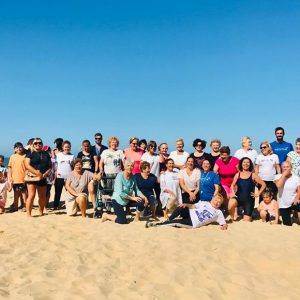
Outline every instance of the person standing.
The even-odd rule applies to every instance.
[[[273,153],[278,155],[279,159],[280,166],[286,159],[289,152],[294,150],[292,144],[288,142],[284,141],[284,137],[285,133],[284,129],[282,127],[278,127],[275,129],[276,141],[274,141],[270,144],[272,148],[273,152]]]
[[[53,209],[56,210],[59,208],[60,200],[63,188],[65,185],[66,180],[68,176],[72,171],[73,170],[75,157],[71,152],[71,143],[68,141],[64,141],[62,145],[63,151],[64,152],[59,152],[56,156],[57,167],[56,171],[55,182],[55,193],[53,205]]]
[[[139,139],[136,137],[132,137],[131,139],[130,137],[129,143],[130,147],[125,149],[124,151],[125,159],[132,159],[134,162],[134,167],[132,171],[132,173],[133,175],[139,173],[140,173],[140,168],[141,158],[144,153],[144,152],[142,149],[138,148]]]
[[[250,158],[253,164],[255,165],[258,154],[256,150],[254,149],[252,149],[252,141],[250,137],[246,136],[242,138],[241,142],[242,148],[237,150],[234,155],[234,156],[240,160],[244,157],[246,157]]]
[[[214,139],[210,142],[210,146],[212,150],[208,155],[207,159],[209,160],[211,166],[211,170],[213,170],[216,161],[220,156],[221,141],[218,139]]]
[[[101,155],[104,150],[108,149],[108,147],[104,145],[102,145],[102,141],[103,137],[101,133],[100,134],[99,132],[94,135],[95,141],[95,145],[91,147],[91,150],[97,155],[97,159],[98,163],[99,163],[101,159]]]
[[[202,164],[204,160],[208,159],[208,153],[204,152],[207,142],[204,140],[198,138],[193,141],[193,147],[195,148],[195,152],[191,153],[190,156],[191,157],[194,159],[195,164],[195,168],[202,170]]]
[[[185,166],[186,161],[189,156],[189,153],[185,151],[184,150],[184,143],[183,139],[177,139],[176,142],[176,151],[172,151],[170,154],[169,158],[171,158],[174,162],[174,168],[178,170],[183,169]]]

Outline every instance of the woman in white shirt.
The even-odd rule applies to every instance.
[[[242,148],[236,151],[234,155],[234,156],[240,160],[244,157],[249,157],[254,165],[256,164],[256,160],[258,155],[256,150],[254,149],[252,149],[252,141],[250,137],[246,136],[242,138],[241,142]]]
[[[185,168],[179,171],[178,175],[179,181],[180,186],[182,190],[182,199],[183,203],[195,203],[199,201],[199,188],[200,174],[200,170],[194,166],[194,159],[193,157],[189,157],[186,162]]]
[[[277,155],[273,153],[270,144],[266,141],[260,143],[261,154],[259,154],[256,160],[255,173],[266,183],[266,187],[272,192],[274,200],[275,199],[277,198],[277,188],[274,182],[275,177],[276,173],[280,175],[281,171],[279,163],[279,159]],[[263,200],[261,195],[259,201],[260,202]]]
[[[161,159],[159,155],[155,153],[157,146],[156,142],[151,140],[151,141],[148,142],[147,147],[147,152],[142,155],[141,160],[141,161],[145,161],[149,163],[150,165],[150,173],[156,176],[157,177],[159,177],[160,171],[160,163]]]
[[[113,136],[108,139],[108,142],[109,148],[105,150],[102,152],[100,161],[99,166],[100,174],[102,178],[103,187],[110,190],[113,190],[114,184],[115,179],[118,173],[122,171],[124,163],[125,156],[123,152],[123,151],[117,149],[119,145],[119,140],[117,137]]]
[[[160,198],[164,212],[164,217],[168,219],[168,215],[170,211],[171,212],[176,208],[178,204],[182,204],[182,199],[181,190],[179,184],[178,173],[174,168],[174,160],[170,158],[165,161],[167,162],[166,163],[167,171],[160,176],[160,185],[161,189]]]
[[[68,140],[64,141],[62,145],[63,151],[61,152],[57,152],[56,157],[57,168],[55,174],[55,194],[54,198],[53,209],[55,210],[59,208],[60,201],[62,190],[65,184],[66,180],[68,176],[72,171],[74,166],[74,162],[75,158],[73,154],[71,154],[71,144]]]

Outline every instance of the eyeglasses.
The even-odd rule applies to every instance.
[[[261,146],[260,149],[265,149],[269,147],[266,146]]]

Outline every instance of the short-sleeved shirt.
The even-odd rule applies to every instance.
[[[126,159],[130,159],[134,160],[134,167],[132,173],[133,174],[141,173],[140,172],[140,166],[141,158],[144,153],[144,151],[140,149],[137,149],[137,151],[132,150],[131,148],[128,148],[124,150],[125,157]]]
[[[216,160],[221,156],[219,155],[213,156],[210,152],[207,156],[207,160],[209,161],[211,166],[211,170],[213,170]]]
[[[56,155],[57,171],[57,178],[61,178],[66,179],[68,175],[72,172],[72,168],[74,160],[75,159],[73,154],[65,154],[61,152],[60,152]]]
[[[270,144],[272,148],[274,154],[277,154],[279,158],[280,165],[281,167],[282,161],[283,163],[286,159],[289,152],[294,150],[292,144],[284,141],[281,143],[277,143],[279,142],[275,141]]]
[[[202,171],[200,177],[200,185],[199,183],[200,191],[200,200],[205,201],[210,201],[212,198],[215,192],[215,185],[216,185],[220,184],[220,180],[218,175],[215,173],[211,171],[210,171],[206,173]]]
[[[263,200],[260,204],[260,206],[263,210],[268,211],[269,215],[275,217],[276,215],[276,211],[278,206],[277,205],[277,201],[273,199],[269,204],[266,204]]]
[[[237,150],[234,155],[234,157],[238,158],[239,160],[243,158],[243,157],[247,157],[251,160],[253,164],[256,164],[256,160],[258,155],[256,150],[254,149],[250,149],[247,151],[246,151],[242,148],[238,150]]]
[[[150,173],[148,178],[146,179],[139,173],[134,175],[137,185],[138,189],[143,193],[141,194],[145,195],[148,199],[151,198],[149,197],[154,195],[154,189],[156,185],[157,181],[157,177],[154,175]]]
[[[194,166],[197,168],[202,170],[202,165],[203,161],[208,159],[209,155],[209,154],[204,152],[202,156],[195,156],[195,154],[194,153],[190,154],[189,158],[190,157],[192,157],[194,160]]]
[[[82,169],[85,170],[89,171],[93,173],[95,172],[95,164],[94,157],[96,154],[92,151],[88,154],[84,154],[82,151],[78,153],[77,158],[80,158],[82,161],[83,165]]]
[[[150,172],[157,177],[159,176],[160,172],[160,156],[156,154],[152,155],[149,154],[149,152],[147,152],[143,154],[141,158],[142,161],[147,161],[150,165]]]
[[[172,151],[170,154],[169,158],[173,159],[174,163],[177,165],[185,165],[187,158],[189,157],[189,153],[184,151],[180,155],[176,152],[178,151]]]
[[[200,177],[200,171],[198,168],[194,168],[191,175],[188,175],[185,167],[184,169],[180,170],[178,174],[178,179],[183,179],[184,183],[186,187],[189,191],[194,191],[197,187]]]
[[[70,187],[78,193],[87,193],[88,191],[88,186],[89,182],[93,179],[93,173],[85,170],[80,176],[76,176],[74,175],[74,171],[69,174],[67,178],[70,182]],[[67,193],[67,199],[70,201],[74,200],[75,198],[76,197],[68,192]]]
[[[266,156],[262,154],[259,154],[256,161],[256,165],[260,166],[259,167],[259,174],[258,174],[261,179],[265,181],[273,181],[275,177],[276,173],[276,165],[280,164],[279,163],[279,159],[277,155],[275,154],[268,155]]]
[[[106,175],[111,174],[116,174],[122,171],[122,161],[123,161],[125,157],[124,153],[120,150],[112,151],[111,149],[107,149],[103,151],[101,155],[101,159],[103,159],[104,167],[104,172]]]
[[[91,151],[95,153],[98,157],[99,159],[104,150],[107,150],[108,148],[107,146],[101,145],[101,147],[100,148],[95,145],[91,147]]]
[[[240,160],[235,157],[231,157],[229,161],[230,162],[225,163],[223,162],[221,158],[220,158],[216,161],[216,165],[220,166],[218,172],[219,174],[221,184],[226,186],[230,187],[233,181],[234,175],[238,172],[236,166],[238,165],[239,161]]]
[[[216,222],[221,225],[227,224],[226,223],[222,211],[219,209],[214,208],[210,203],[211,202],[201,202],[201,201],[195,204],[195,208],[189,210],[190,215],[193,227],[193,228],[197,228],[211,223]]]
[[[30,160],[30,164],[34,169],[38,170],[42,173],[45,173],[51,166],[51,158],[48,152],[44,151],[36,152],[38,151],[34,151],[26,154],[26,158],[29,158]]]
[[[297,189],[299,185],[300,187],[300,179],[298,176],[292,175],[292,176],[286,179],[283,185],[279,188],[278,187],[278,192],[279,208],[287,208],[291,207],[294,201],[297,194]],[[275,177],[275,181],[280,179],[282,175],[283,174],[277,174]]]
[[[26,168],[25,167],[25,155],[14,154],[12,154],[9,160],[8,167],[11,168],[11,173],[14,185],[15,184],[21,184],[25,182],[24,180]]]
[[[295,151],[290,151],[287,156],[290,158],[290,161],[292,165],[292,173],[297,176],[300,177],[300,154],[299,154]]]

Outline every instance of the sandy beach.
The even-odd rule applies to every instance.
[[[98,219],[75,217],[69,217],[62,211],[50,211],[47,216],[28,218],[22,211],[0,215],[0,249],[1,255],[0,276],[0,299],[150,299],[290,299],[299,299],[300,287],[300,263],[298,259],[300,240],[300,228],[297,224],[291,227],[262,224],[259,220],[252,223],[239,222],[229,225],[228,231],[221,231],[217,225],[193,230],[170,228],[145,228],[145,221],[122,226],[108,222],[102,223]],[[8,207],[12,201],[12,193],[9,193]],[[36,208],[32,214],[37,215]]]

